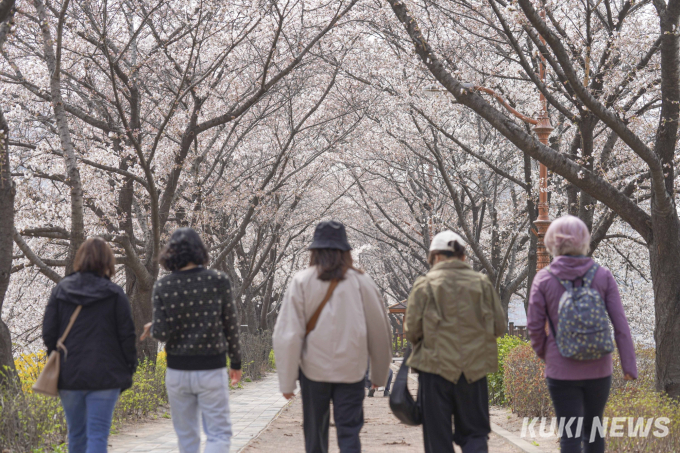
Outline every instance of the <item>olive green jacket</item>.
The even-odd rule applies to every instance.
[[[407,364],[417,370],[437,374],[456,384],[463,372],[468,382],[474,382],[498,370],[496,338],[506,333],[506,319],[498,294],[487,276],[475,271],[466,263],[457,259],[437,263],[426,275],[417,279],[409,296],[404,325],[406,338],[413,344],[413,352]]]

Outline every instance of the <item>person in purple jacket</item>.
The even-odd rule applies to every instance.
[[[546,327],[549,315],[553,325],[557,327],[559,301],[565,289],[551,273],[560,279],[572,281],[576,287],[582,284],[581,279],[595,263],[587,254],[589,250],[590,234],[585,223],[576,217],[568,215],[556,220],[551,224],[544,239],[546,248],[554,258],[548,269],[541,270],[534,278],[530,294],[527,326],[532,346],[539,358],[545,361],[545,376],[558,421],[568,428],[561,432],[561,453],[604,453],[605,442],[596,429],[591,443],[591,432],[597,416],[602,423],[603,412],[610,392],[613,369],[611,353],[594,360],[577,360],[563,357],[559,351],[552,332]],[[599,292],[601,296],[614,329],[614,337],[620,356],[625,380],[637,379],[637,369],[633,342],[615,279],[608,269],[600,267],[595,274],[591,287]],[[583,417],[582,428],[578,434],[579,417]]]

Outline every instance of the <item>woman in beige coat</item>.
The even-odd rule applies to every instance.
[[[359,433],[363,425],[364,382],[367,363],[370,359],[371,380],[376,387],[385,385],[391,360],[391,338],[388,321],[382,299],[377,287],[370,277],[354,268],[344,225],[336,221],[325,221],[317,225],[311,249],[310,266],[295,275],[285,295],[274,331],[274,349],[281,392],[288,398],[293,397],[298,378],[301,385],[306,453],[327,453],[331,399],[334,407],[334,418],[341,453],[361,453]]]

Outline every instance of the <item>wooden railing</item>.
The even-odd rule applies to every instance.
[[[398,355],[406,349],[408,345],[408,342],[405,337],[405,334],[397,332],[393,334],[393,354]]]
[[[508,335],[515,336],[523,339],[528,341],[529,337],[528,332],[526,326],[515,326],[513,322],[509,322],[508,327]]]

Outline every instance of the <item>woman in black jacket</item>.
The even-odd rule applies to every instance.
[[[77,252],[74,264],[75,273],[68,275],[53,289],[45,313],[43,324],[43,338],[49,355],[57,346],[57,340],[63,333],[77,305],[82,307],[64,344],[66,352],[62,352],[61,366],[58,387],[68,426],[69,453],[99,453],[107,451],[107,442],[114,408],[120,392],[130,387],[137,363],[135,340],[135,331],[128,300],[122,288],[109,280],[115,272],[115,257],[110,247],[103,239],[94,237],[85,241]]]

